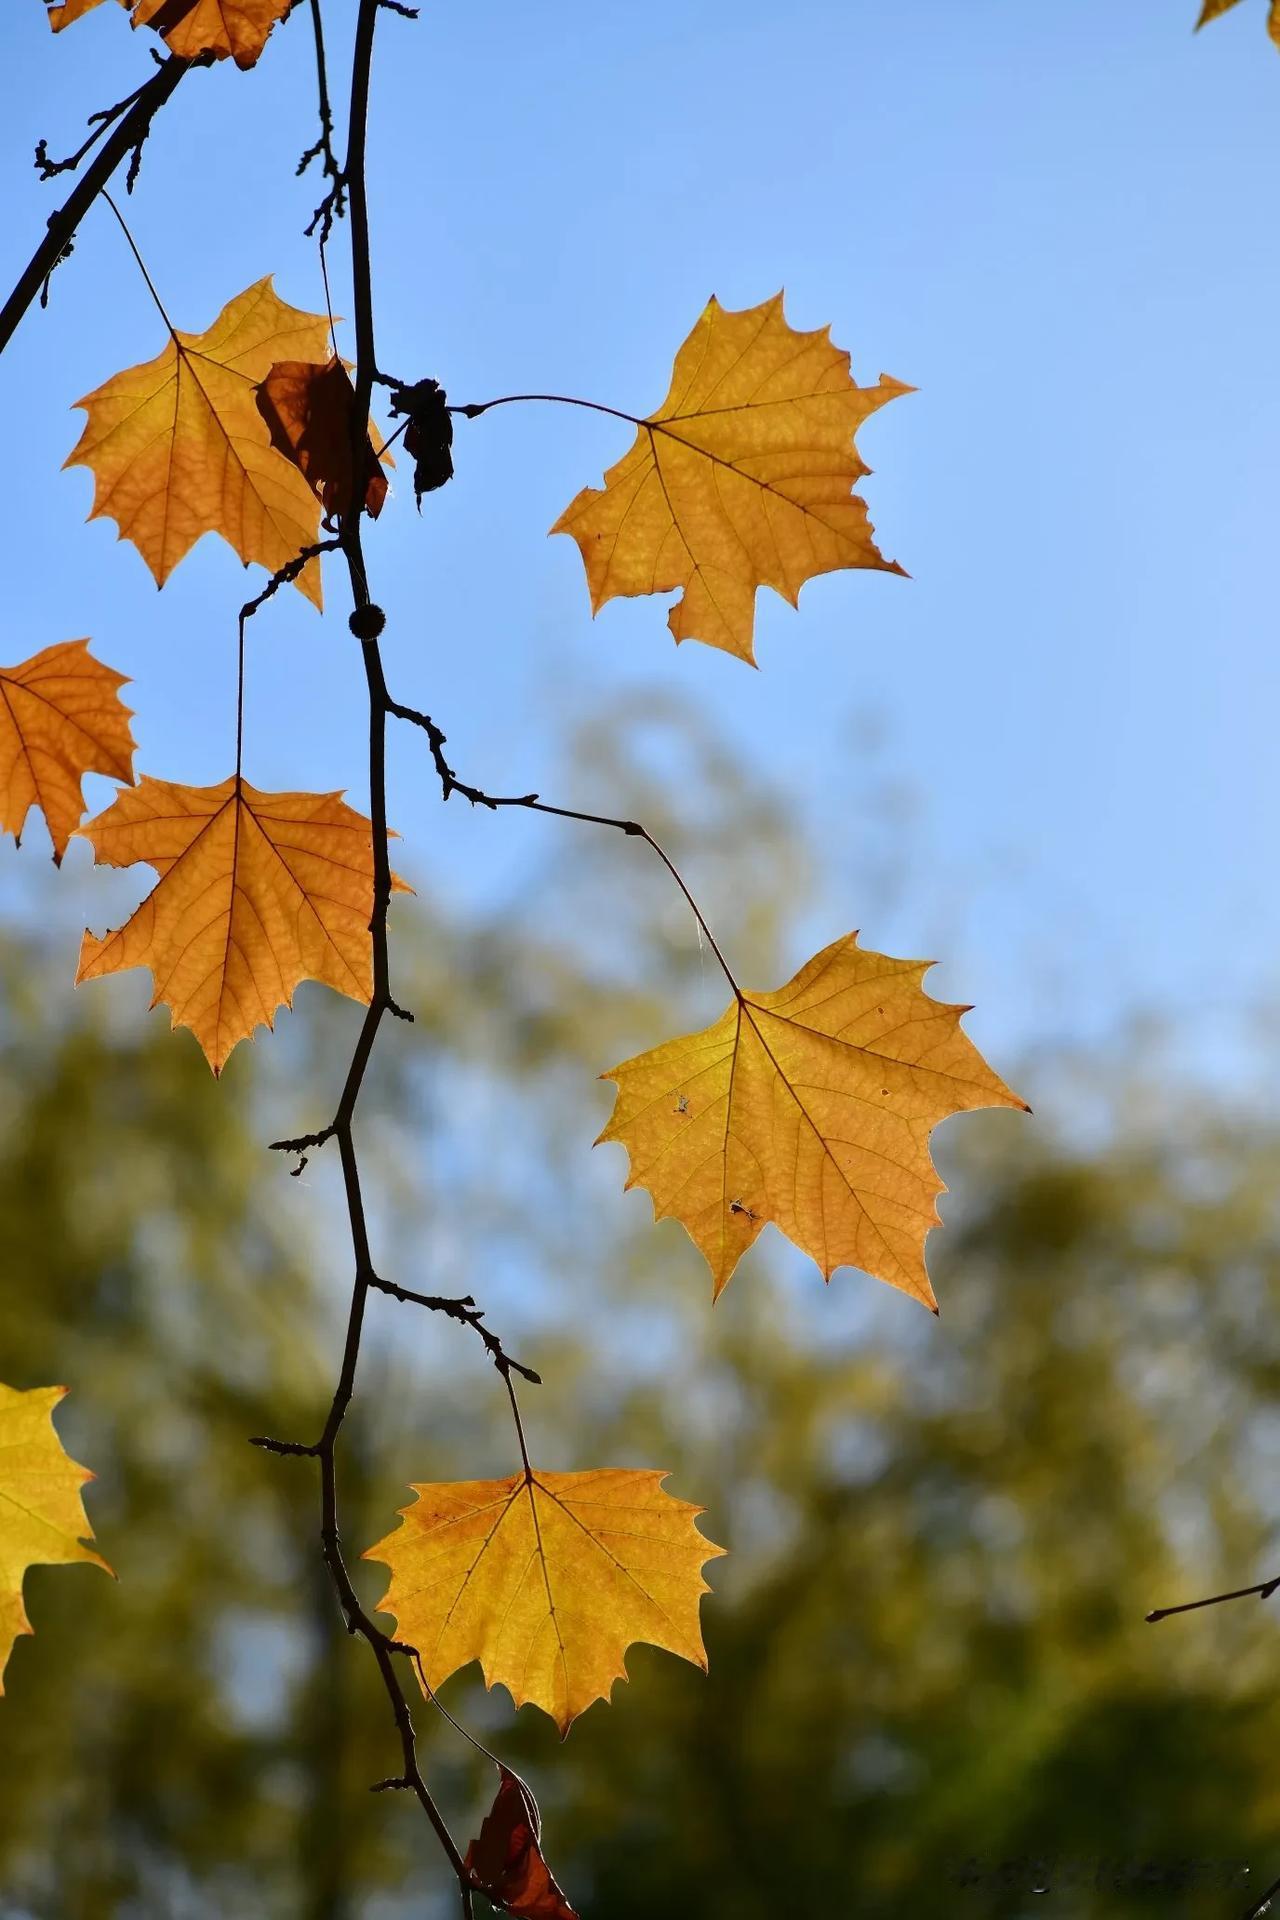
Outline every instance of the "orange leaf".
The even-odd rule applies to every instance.
[[[53,843],[55,863],[60,865],[69,837],[83,815],[82,777],[92,770],[131,784],[134,744],[129,724],[131,713],[117,693],[128,678],[89,656],[87,639],[53,644],[18,666],[0,669],[0,829],[20,839],[30,807],[37,806],[43,811]]]
[[[959,1026],[966,1008],[935,1002],[922,989],[929,963],[898,960],[860,949],[853,933],[825,948],[776,993],[739,993],[716,1024],[627,1061],[601,1077],[617,1082],[616,1109],[598,1141],[620,1141],[631,1156],[627,1186],[644,1185],[653,1197],[656,1218],[679,1218],[710,1264],[717,1297],[766,1222],[772,1221],[830,1277],[836,1266],[852,1264],[937,1308],[923,1258],[926,1234],[939,1221],[936,1199],[945,1189],[929,1154],[929,1135],[938,1120],[965,1109],[1026,1106],[989,1067]]]
[[[88,414],[83,433],[65,465],[87,465],[96,477],[92,518],[106,515],[135,544],[160,585],[203,533],[221,533],[245,563],[257,562],[273,573],[317,539],[320,504],[296,467],[279,458],[255,403],[257,386],[281,357],[324,363],[329,353],[327,318],[293,308],[279,299],[268,276],[234,297],[202,335],[175,331],[158,357],[118,374],[76,404]],[[318,606],[321,601],[319,567],[313,559],[298,577],[297,586]]]
[[[157,884],[122,928],[99,937],[85,931],[76,983],[141,965],[153,973],[154,999],[171,1007],[173,1026],[189,1026],[218,1074],[235,1045],[262,1024],[272,1028],[278,1006],[291,1006],[294,989],[305,979],[317,980],[364,1004],[371,998],[373,875],[371,824],[334,794],[263,793],[235,776],[213,787],[190,787],[146,777],[78,831],[93,843],[97,863],[122,867],[145,861],[160,875]]]
[[[1202,10],[1196,25],[1198,29],[1230,10],[1237,4],[1239,0],[1204,0]],[[1280,46],[1280,0],[1271,0],[1268,22],[1268,30],[1273,42]]]
[[[603,1469],[571,1473],[526,1472],[508,1479],[414,1486],[417,1503],[402,1510],[401,1527],[364,1554],[391,1567],[392,1578],[381,1608],[397,1617],[397,1636],[417,1648],[425,1681],[434,1691],[458,1668],[479,1659],[487,1686],[506,1685],[517,1707],[529,1701],[549,1714],[562,1732],[597,1699],[608,1699],[615,1679],[626,1678],[624,1654],[631,1641],[647,1641],[706,1668],[699,1618],[703,1563],[722,1553],[694,1524],[701,1509],[663,1492],[664,1471]]]
[[[275,24],[288,13],[294,0],[120,0],[131,16],[131,26],[148,25],[163,37],[172,54],[189,60],[206,54],[218,59],[230,57],[244,70],[255,65]],[[60,31],[100,4],[100,0],[63,0],[62,4],[49,6],[48,15],[53,32]]]
[[[51,1413],[68,1389],[58,1386],[21,1391],[0,1384],[0,1695],[3,1690],[3,1672],[16,1637],[32,1632],[23,1604],[22,1589],[25,1572],[31,1565],[89,1563],[110,1571],[107,1563],[83,1542],[93,1536],[84,1511],[81,1489],[94,1475],[67,1457],[54,1428]]]
[[[478,1836],[469,1846],[463,1863],[472,1874],[475,1885],[493,1905],[521,1920],[579,1920],[548,1869],[540,1847],[540,1824],[535,1801],[521,1780],[499,1764],[500,1783],[491,1810],[485,1818]]]
[[[299,360],[275,363],[257,391],[257,407],[270,433],[272,445],[297,467],[321,502],[325,514],[344,515],[349,509],[352,495],[351,448],[355,392],[346,368],[336,356],[323,365]],[[376,519],[387,495],[387,483],[371,438],[366,439],[364,510]]]
[[[667,619],[675,640],[696,639],[752,662],[756,588],[768,584],[793,605],[805,580],[845,567],[904,571],[883,559],[873,541],[865,504],[851,486],[869,472],[854,447],[853,434],[871,413],[910,388],[884,374],[875,388],[861,389],[851,379],[849,356],[832,345],[828,330],[797,332],[784,320],[782,293],[757,307],[730,313],[712,299],[676,358],[670,392],[658,411],[639,424],[635,444],[605,475],[604,490],[583,488],[550,531],[571,534],[582,551],[594,612],[612,598],[684,589]]]

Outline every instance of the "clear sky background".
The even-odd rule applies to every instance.
[[[593,624],[576,547],[544,529],[631,441],[628,427],[571,409],[510,408],[458,429],[457,482],[415,514],[407,468],[368,546],[393,691],[444,724],[460,771],[483,784],[609,807],[610,794],[574,786],[559,757],[557,711],[678,686],[778,780],[809,820],[828,884],[793,958],[853,925],[890,952],[947,951],[933,990],[978,1003],[969,1029],[999,1060],[1035,1044],[1103,1036],[1139,1007],[1164,1015],[1199,1068],[1228,1080],[1249,1066],[1232,1040],[1249,1010],[1278,999],[1280,898],[1276,882],[1280,443],[1280,65],[1257,0],[1194,37],[1195,0],[832,0],[444,5],[428,0],[416,25],[385,13],[379,25],[370,160],[380,359],[399,376],[438,376],[458,402],[533,388],[579,394],[644,413],[665,393],[672,356],[710,294],[743,307],[784,286],[795,325],[830,325],[864,382],[887,370],[920,390],[879,413],[860,436],[879,541],[914,577],[836,574],[805,588],[798,615],[766,592],[757,613],[759,673],[698,645],[671,646],[661,600],[611,604]],[[101,656],[134,675],[141,769],[197,783],[224,778],[233,765],[234,620],[247,580],[228,548],[208,537],[158,596],[141,559],[105,519],[85,528],[90,474],[58,471],[80,430],[74,399],[165,344],[162,327],[109,213],[93,210],[43,312],[30,314],[0,366],[7,457],[0,466],[6,661],[88,632]],[[312,38],[301,8],[248,76],[226,66],[190,76],[156,124],[128,218],[173,318],[194,331],[264,272],[295,305],[323,307],[315,250],[300,234],[320,189],[292,171],[315,129]],[[38,0],[10,1],[1,33],[2,273],[11,284],[66,184],[39,185],[29,161],[37,137],[69,152],[89,111],[120,97],[150,72],[149,37],[109,5],[54,40]],[[259,786],[344,787],[365,805],[363,681],[334,572],[330,621],[285,594],[253,626],[245,772]],[[492,898],[551,825],[441,811],[413,739],[397,741],[390,796],[410,873],[469,898]],[[843,880],[871,717],[883,740],[879,763],[921,808],[920,862],[894,910],[871,915]],[[99,926],[136,885],[103,894],[81,847],[64,870],[68,921]],[[38,831],[0,856],[0,898],[30,908],[21,868],[44,847]],[[329,2],[333,71],[340,75],[355,6]],[[334,300],[350,313],[338,236]]]

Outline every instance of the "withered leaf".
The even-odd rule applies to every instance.
[[[342,516],[349,511],[352,494],[352,428],[355,394],[349,373],[340,358],[333,356],[323,365],[305,361],[287,361],[274,364],[257,391],[257,407],[270,433],[272,445],[296,466],[320,501],[325,514]],[[376,519],[387,495],[387,481],[371,437],[365,439],[364,511]]]
[[[520,1920],[580,1920],[550,1872],[541,1850],[540,1823],[536,1804],[522,1781],[500,1764],[500,1783],[491,1809],[483,1821],[479,1835],[469,1846],[463,1863],[472,1873],[475,1885],[493,1905]]]

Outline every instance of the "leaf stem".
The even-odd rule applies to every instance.
[[[341,540],[334,538],[310,544],[277,570],[258,594],[241,607],[238,617],[238,660],[236,710],[236,775],[239,780],[242,768],[245,679],[245,656],[246,624],[281,587],[294,581],[310,562],[325,553],[340,549]]]
[[[628,422],[637,427],[652,424],[630,413],[599,403],[572,396],[546,393],[526,393],[498,397],[486,402],[447,406],[446,411],[461,414],[469,419],[474,419],[497,407],[526,402],[540,402],[566,405],[594,411]]]
[[[531,1465],[523,1423],[516,1394],[509,1370],[503,1370],[503,1377],[510,1404],[519,1444],[526,1483],[531,1483],[533,1478]]]
[[[100,196],[114,216],[120,227],[153,301],[164,322],[167,329],[176,342],[176,332],[158,293],[128,225],[109,192],[103,186]]]

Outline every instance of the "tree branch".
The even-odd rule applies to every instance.
[[[115,124],[61,208],[49,218],[47,232],[0,312],[0,353],[5,349],[16,327],[58,263],[69,250],[79,223],[124,158],[139,148],[149,132],[154,115],[168,101],[189,67],[209,64],[204,57],[190,61],[170,56],[138,91],[128,111]]]
[[[678,887],[709,944],[735,996],[741,1001],[742,993],[718,943],[693,894],[669,855],[643,824],[633,820],[562,807],[543,802],[535,791],[521,795],[494,795],[460,780],[442,753],[447,738],[429,715],[389,699],[386,710],[425,732],[442,789],[442,797],[446,803],[453,793],[459,793],[474,806],[481,806],[493,811],[513,807],[612,829],[642,840],[656,854]],[[312,1141],[276,1143],[283,1150],[298,1150]]]
[[[390,993],[387,921],[392,891],[386,805],[386,720],[391,709],[378,642],[386,620],[369,593],[361,536],[362,499],[356,491],[337,540],[347,564],[353,607],[349,625],[361,645],[369,701],[369,775],[373,884],[371,921],[372,989],[333,1121],[325,1129],[274,1146],[300,1153],[305,1165],[305,1148],[337,1139],[355,1268],[339,1376],[320,1439],[310,1446],[259,1437],[255,1443],[274,1453],[312,1457],[319,1463],[321,1487],[321,1548],[349,1633],[365,1639],[378,1666],[401,1743],[401,1771],[376,1789],[412,1791],[430,1822],[456,1878],[464,1920],[471,1915],[474,1882],[422,1774],[408,1700],[396,1667],[396,1655],[411,1652],[384,1632],[362,1606],[344,1559],[341,1543],[337,1481],[337,1443],[354,1391],[368,1296],[374,1290],[448,1314],[477,1331],[506,1382],[514,1370],[535,1381],[538,1376],[509,1357],[469,1296],[457,1299],[416,1294],[378,1278],[372,1259],[354,1132],[355,1113],[381,1022],[386,1013],[408,1018]],[[366,178],[366,133],[374,30],[382,0],[360,0],[354,41],[347,157],[340,178],[349,200],[356,349],[352,435],[353,471],[359,471],[368,429],[369,405],[376,366]],[[322,90],[322,129],[327,121],[318,8],[314,8]]]

